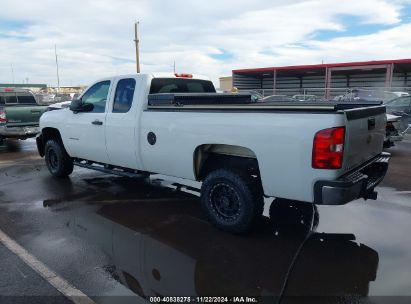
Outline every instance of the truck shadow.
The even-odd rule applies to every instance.
[[[315,302],[329,302],[333,299],[348,298],[351,303],[355,297],[360,298],[367,295],[370,281],[375,281],[379,260],[377,252],[363,244],[359,244],[353,234],[320,233],[315,231],[319,220],[318,213],[314,205],[281,201],[270,204],[270,218],[265,217],[258,228],[245,236],[236,236],[217,230],[203,218],[196,196],[173,189],[120,178],[108,179],[91,179],[86,182],[99,190],[88,198],[88,202],[98,205],[96,209],[85,208],[73,213],[69,226],[72,232],[86,241],[98,246],[110,259],[112,264],[103,266],[112,276],[144,299],[150,296],[253,296],[275,301],[288,302],[311,300]]]

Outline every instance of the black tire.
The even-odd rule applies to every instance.
[[[203,182],[201,190],[201,203],[203,209],[211,223],[219,229],[238,234],[248,231],[262,216],[264,205],[263,195],[260,184],[256,179],[249,176],[226,169],[218,169],[208,174]]]
[[[67,153],[64,148],[60,141],[53,139],[51,139],[46,142],[45,149],[45,159],[47,167],[51,174],[55,177],[59,177],[59,178],[68,176],[72,173],[73,169],[73,161]]]

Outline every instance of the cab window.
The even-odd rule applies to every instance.
[[[17,94],[18,103],[21,104],[36,104],[36,101],[34,96],[29,93],[24,93],[20,94]]]
[[[133,99],[136,83],[135,79],[121,79],[118,83],[116,89],[115,95],[114,97],[113,108],[112,112],[115,113],[127,113],[130,109],[132,105]]]
[[[17,100],[16,93],[14,92],[7,92],[6,94],[5,92],[3,96],[5,104],[17,104]]]
[[[87,90],[85,94],[82,97],[82,102],[85,103],[90,103],[94,105],[94,109],[90,112],[93,113],[103,113],[105,112],[105,108],[110,85],[110,81],[108,79],[107,81],[103,81],[95,84]]]
[[[217,93],[212,82],[207,80],[194,79],[180,78],[154,78],[151,83],[150,94],[161,93]]]

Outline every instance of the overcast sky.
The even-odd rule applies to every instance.
[[[173,71],[173,62],[175,59],[177,71],[207,75],[217,84],[218,77],[230,75],[232,69],[276,66],[281,65],[308,64],[368,60],[411,58],[411,0],[360,0],[330,1],[235,0],[202,1],[188,0],[100,0],[96,1],[80,0],[63,1],[49,0],[24,1],[16,0],[0,0],[0,83],[12,83],[11,65],[13,65],[15,83],[20,83],[27,78],[33,83],[46,83],[52,86],[57,85],[54,52],[55,43],[58,51],[61,85],[87,84],[94,80],[109,75],[126,74],[135,72],[134,21],[140,19],[141,59],[142,72]]]

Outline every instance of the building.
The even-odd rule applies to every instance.
[[[241,90],[260,90],[264,95],[283,94],[287,95],[296,94],[306,94],[323,95],[328,98],[337,95],[343,94],[350,88],[363,88],[378,89],[392,91],[404,91],[411,92],[411,59],[401,59],[399,60],[389,60],[341,63],[287,66],[247,69],[238,69],[232,71],[233,81],[233,86]]]
[[[225,77],[220,77],[219,79],[220,85],[219,90],[224,91],[224,92],[231,91],[233,87],[233,80],[232,76],[227,76]]]

